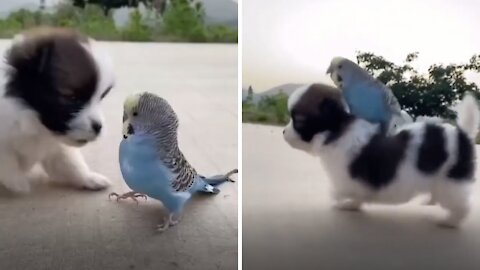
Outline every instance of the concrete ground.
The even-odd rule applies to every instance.
[[[151,199],[138,205],[130,201],[117,202],[107,200],[107,193],[129,191],[120,174],[118,162],[118,146],[121,139],[122,106],[125,95],[140,91],[151,91],[163,96],[172,104],[180,119],[180,145],[189,161],[202,173],[209,175],[225,172],[237,167],[237,45],[213,45],[105,43],[116,63],[117,85],[103,102],[106,119],[106,131],[101,139],[83,149],[88,163],[93,169],[109,177],[114,185],[106,191],[90,192],[41,186],[25,197],[11,197],[4,190],[0,196],[0,269],[36,269],[54,270],[83,269],[87,270],[110,269],[237,269],[237,199],[238,183],[227,183],[221,187],[222,193],[213,197],[197,197],[186,207],[182,223],[162,234],[155,233],[155,228],[163,219],[165,212],[160,202]],[[7,42],[3,40],[0,44],[0,54],[5,50]]]
[[[243,267],[250,270],[261,269],[323,269],[327,270],[358,269],[378,270],[415,269],[480,269],[480,185],[475,186],[472,212],[463,227],[458,230],[437,228],[434,222],[445,214],[438,206],[424,206],[418,201],[399,206],[368,206],[361,212],[342,212],[332,209],[329,194],[328,180],[318,159],[291,148],[283,141],[282,128],[247,124],[243,124],[243,131],[243,258]]]

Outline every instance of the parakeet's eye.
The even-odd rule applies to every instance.
[[[337,80],[338,82],[342,82],[342,80],[343,80],[341,76],[337,74]]]
[[[136,111],[135,111],[131,114],[134,116],[138,116],[138,112]]]
[[[338,69],[341,69],[342,67],[341,63],[338,67]]]

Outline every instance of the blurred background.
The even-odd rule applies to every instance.
[[[115,41],[119,40],[126,41],[212,42],[233,43],[237,42],[238,5],[236,1],[230,0],[125,0],[2,0],[0,4],[0,38],[9,38],[20,31],[37,25],[48,25],[78,28],[84,33],[97,39]]]
[[[243,121],[250,122],[282,125],[287,122],[286,101],[289,94],[301,85],[314,82],[332,83],[330,77],[325,74],[332,57],[343,56],[356,62],[393,90],[403,109],[414,117],[425,115],[445,117],[451,119],[455,116],[451,109],[467,90],[479,93],[480,77],[480,37],[478,33],[480,2],[469,0],[456,1],[438,0],[415,1],[411,0],[395,0],[391,1],[369,0],[322,1],[302,0],[293,2],[286,0],[270,0],[260,1],[246,0],[243,6]]]

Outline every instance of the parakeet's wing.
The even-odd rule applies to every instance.
[[[194,184],[197,173],[195,170],[188,162],[180,151],[176,156],[169,158],[163,159],[164,164],[170,169],[173,175],[171,181],[171,185],[174,190],[178,192],[182,192],[187,190],[191,188]]]
[[[369,81],[369,86],[380,91],[384,92],[385,94],[383,95],[384,101],[390,109],[393,114],[401,115],[401,107],[398,101],[398,100],[393,93],[393,91],[387,86],[374,78],[373,77],[370,83]]]

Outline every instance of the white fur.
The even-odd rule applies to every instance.
[[[420,145],[422,144],[425,127],[428,121],[418,122],[403,125],[399,130],[409,130],[412,137],[408,144],[405,157],[400,164],[393,180],[389,185],[379,190],[375,190],[361,182],[351,178],[348,167],[352,160],[370,140],[379,127],[362,119],[356,119],[345,133],[335,142],[325,145],[324,142],[328,134],[320,133],[314,136],[310,143],[303,142],[290,121],[284,131],[284,138],[292,147],[305,151],[320,158],[331,180],[333,189],[333,198],[337,207],[344,210],[358,210],[363,203],[382,203],[395,204],[407,202],[419,194],[431,194],[434,201],[439,203],[441,207],[448,211],[448,216],[439,223],[443,225],[455,227],[462,222],[469,212],[469,195],[473,181],[456,182],[447,178],[447,173],[456,161],[457,155],[457,128],[449,124],[442,124],[447,138],[446,147],[448,158],[439,171],[432,175],[425,174],[418,170],[416,164]],[[461,128],[472,134],[476,133],[478,127],[479,111],[474,99],[467,96],[460,107],[458,124]],[[298,100],[302,97],[298,96],[294,98]]]
[[[78,187],[90,189],[103,189],[111,184],[106,177],[92,171],[88,167],[78,149],[69,145],[79,146],[77,140],[92,141],[98,136],[92,131],[91,125],[92,121],[104,122],[100,109],[100,96],[106,85],[113,83],[113,77],[110,68],[98,54],[93,46],[89,48],[99,68],[99,73],[101,80],[94,96],[90,102],[69,124],[71,131],[64,136],[54,135],[41,124],[35,111],[28,108],[19,101],[14,99],[4,97],[6,79],[2,78],[0,92],[0,122],[3,126],[0,130],[0,183],[10,190],[17,193],[28,193],[31,188],[31,180],[28,176],[34,166],[41,165],[52,181],[67,183]],[[21,42],[24,40],[18,37],[14,42]]]

